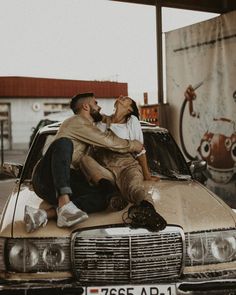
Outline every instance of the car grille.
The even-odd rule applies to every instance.
[[[72,258],[74,271],[79,281],[85,284],[88,282],[98,283],[111,283],[116,284],[132,282],[137,283],[157,282],[172,278],[173,279],[179,277],[182,268],[183,244],[182,231],[177,227],[169,227],[160,232],[151,233],[144,229],[133,229],[121,228],[107,228],[95,230],[88,230],[80,232],[74,234],[72,245]]]

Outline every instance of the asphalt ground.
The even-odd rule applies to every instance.
[[[10,193],[11,192],[15,182],[15,179],[10,179],[2,174],[0,169],[0,215]],[[28,151],[24,150],[5,150],[3,154],[3,162],[8,162],[15,163],[24,164],[25,159]]]

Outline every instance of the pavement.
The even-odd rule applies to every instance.
[[[15,179],[10,178],[3,175],[0,168],[0,215],[8,197],[10,193],[11,192],[15,182]],[[20,164],[24,164],[24,162],[28,152],[27,150],[4,150],[3,157],[3,163],[6,162],[16,163]]]

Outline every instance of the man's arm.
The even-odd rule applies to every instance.
[[[74,140],[78,140],[86,143],[92,145],[112,150],[116,152],[122,153],[133,152],[139,152],[143,149],[143,144],[136,140],[130,140],[122,139],[118,137],[111,131],[102,132],[99,128],[93,125],[88,122],[80,124],[77,120],[73,119],[69,120],[63,122],[58,132],[59,137],[64,137],[62,136],[68,137]]]
[[[100,131],[96,126],[83,126],[86,127],[79,131],[81,140],[87,143],[92,145],[109,149],[118,152],[122,153],[133,152],[139,152],[143,149],[143,144],[140,142],[136,140],[130,140],[122,139],[115,135],[111,130],[104,132]]]

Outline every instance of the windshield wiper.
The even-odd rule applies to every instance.
[[[166,169],[162,169],[161,171],[155,172],[157,171],[153,172],[152,170],[152,175],[157,176],[163,179],[169,179],[167,178],[171,179],[186,180],[190,180],[191,178],[191,176],[187,174],[183,174],[179,173],[174,170]]]
[[[190,180],[191,178],[191,176],[187,174],[181,174],[173,170],[169,170],[170,174],[167,176],[173,177],[171,178],[175,178],[179,180]]]

